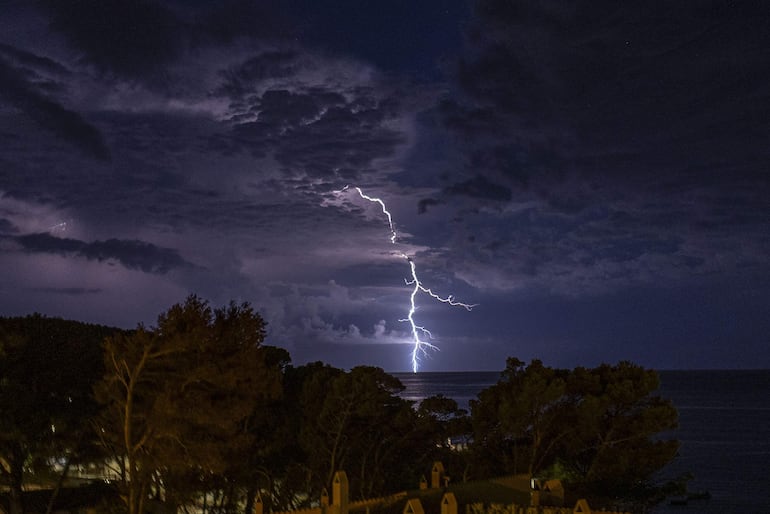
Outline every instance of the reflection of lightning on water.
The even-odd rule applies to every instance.
[[[452,306],[458,306],[470,311],[477,304],[468,304],[456,301],[452,295],[442,297],[434,293],[431,289],[424,287],[418,278],[415,264],[413,259],[405,254],[399,254],[409,262],[411,274],[411,280],[405,280],[407,285],[414,285],[410,297],[410,306],[407,318],[399,320],[410,324],[414,345],[411,356],[413,372],[417,373],[420,354],[427,354],[427,349],[438,350],[436,346],[427,341],[421,340],[421,333],[431,339],[433,337],[430,331],[424,327],[417,324],[414,318],[416,310],[416,298],[419,292],[423,292],[439,302],[446,303]],[[397,235],[393,225],[392,216],[381,199],[368,196],[358,187],[353,187],[363,199],[379,204],[388,221],[391,233],[390,240],[395,245]],[[347,190],[350,186],[345,186],[341,191]]]

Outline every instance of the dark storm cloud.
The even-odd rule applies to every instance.
[[[420,3],[398,1],[371,8],[352,0],[332,7],[306,0],[284,2],[171,0],[42,2],[13,2],[0,18],[0,267],[0,289],[4,313],[40,312],[124,326],[151,320],[193,290],[218,305],[235,298],[251,301],[270,323],[269,343],[289,346],[297,363],[319,354],[331,363],[407,365],[410,335],[402,320],[409,309],[409,254],[428,288],[481,306],[466,314],[420,297],[419,319],[435,332],[437,346],[458,348],[432,360],[438,370],[477,366],[466,355],[484,355],[489,370],[502,365],[506,355],[574,359],[564,365],[584,364],[583,358],[626,357],[624,326],[654,327],[658,296],[690,288],[675,305],[692,309],[688,326],[671,335],[651,333],[672,347],[681,333],[707,334],[710,326],[723,326],[724,339],[758,330],[756,323],[729,324],[746,304],[758,320],[767,308],[767,256],[770,252],[768,157],[767,39],[762,5],[710,12],[713,5],[480,1],[468,37],[468,48],[449,83],[435,63],[461,47],[458,30],[468,19],[464,0]],[[706,310],[710,322],[696,327],[703,297],[732,289],[719,309]],[[394,245],[380,206],[361,198],[353,187],[385,200],[399,236]],[[639,330],[636,357],[648,347],[649,330]],[[355,359],[340,356],[355,345],[363,345]],[[592,338],[608,326],[607,334],[600,346]],[[649,290],[642,300],[628,291]],[[669,308],[670,325],[678,316]]]
[[[102,289],[94,288],[76,288],[35,288],[34,291],[43,293],[52,294],[58,294],[71,296],[88,295],[97,294],[102,292]]]
[[[417,210],[418,214],[424,214],[428,211],[429,207],[439,205],[443,202],[434,198],[425,198],[418,201],[418,206]]]
[[[164,2],[149,0],[126,2],[121,0],[62,2],[47,0],[41,2],[49,15],[51,28],[63,35],[71,46],[83,54],[83,63],[94,66],[102,72],[125,78],[144,81],[156,87],[175,87],[169,79],[169,67],[188,52],[207,48],[213,45],[231,45],[241,38],[254,41],[285,40],[296,36],[297,28],[289,22],[279,6],[243,0],[194,4],[183,2]]]
[[[4,98],[9,104],[22,111],[41,127],[89,155],[100,160],[110,160],[110,154],[99,130],[87,121],[78,113],[68,109],[59,103],[38,91],[38,87],[32,81],[27,78],[32,72],[25,68],[17,68],[0,56],[0,97]],[[3,53],[15,55],[21,54],[28,62],[30,55],[24,52],[8,52],[7,47]],[[33,60],[37,64],[43,60],[43,66],[50,67],[48,60],[42,58]]]
[[[52,0],[41,2],[51,13],[51,27],[65,36],[71,45],[85,54],[86,63],[96,66],[99,70],[123,76],[139,78],[159,72],[179,54],[181,42],[182,23],[171,11],[158,2],[140,0],[129,2],[113,0],[62,2]]]
[[[10,45],[0,43],[0,52],[9,62],[14,62],[20,67],[37,78],[39,75],[33,70],[41,70],[53,74],[66,76],[71,73],[65,66],[49,58],[36,55],[34,53],[28,52]]]
[[[388,124],[401,117],[404,108],[396,96],[403,93],[397,90],[381,89],[362,83],[355,70],[357,65],[328,62],[330,66],[350,66],[351,82],[346,84],[344,77],[313,77],[319,73],[316,62],[309,61],[307,56],[292,50],[262,52],[221,73],[223,81],[216,93],[229,101],[229,114],[227,120],[233,125],[230,133],[213,135],[210,146],[230,155],[238,147],[258,157],[273,156],[288,175],[302,174],[319,178],[342,177],[347,180],[366,174],[373,160],[393,155],[397,148],[406,142],[404,133]],[[254,86],[262,84],[274,84],[263,91]]]
[[[691,3],[543,2],[539,3],[479,0],[468,36],[468,49],[455,72],[465,97],[444,98],[436,109],[464,161],[461,169],[443,176],[444,192],[473,201],[481,208],[501,202],[510,204],[495,222],[480,211],[467,210],[464,222],[475,246],[468,246],[470,263],[501,262],[504,278],[496,273],[494,282],[517,284],[515,278],[540,277],[545,288],[559,283],[557,289],[582,290],[582,283],[605,286],[712,273],[749,268],[758,273],[767,266],[762,256],[770,249],[770,179],[766,164],[770,155],[770,98],[763,92],[770,78],[769,34],[770,8],[767,4],[711,2]]]
[[[291,76],[298,71],[297,59],[298,55],[297,51],[286,49],[280,50],[272,50],[263,52],[248,59],[239,66],[232,67],[221,72],[224,82],[220,88],[219,93],[236,99],[243,95],[252,91],[254,82],[272,78],[283,78]]]
[[[446,123],[467,137],[477,137],[471,164],[508,179],[513,186],[539,185],[571,173],[618,182],[648,178],[660,180],[661,184],[732,181],[763,175],[763,164],[770,153],[763,141],[770,128],[770,101],[762,92],[770,77],[770,62],[765,54],[770,38],[761,20],[770,21],[770,7],[762,3],[703,2],[697,5],[648,2],[627,5],[614,2],[561,2],[535,3],[486,0],[477,3],[476,19],[469,39],[475,50],[459,65],[458,79],[475,104],[460,107],[448,101],[444,106]]]
[[[295,37],[301,29],[287,17],[286,13],[281,12],[277,3],[257,2],[249,0],[227,0],[229,1],[206,2],[196,8],[186,5],[178,5],[178,10],[182,12],[193,11],[191,26],[192,33],[190,37],[198,46],[208,39],[217,43],[231,44],[238,38],[261,39],[286,39]]]
[[[74,239],[60,238],[44,233],[39,233],[12,237],[11,239],[20,245],[23,250],[30,253],[43,253],[63,255],[71,255],[97,261],[103,261],[116,260],[129,269],[136,269],[144,272],[164,274],[174,269],[191,265],[183,259],[176,250],[157,246],[143,241],[110,239],[102,241],[86,242]]]
[[[337,175],[349,178],[359,177],[368,171],[372,171],[371,164],[375,158],[391,156],[399,145],[405,142],[403,134],[388,128],[382,124],[382,112],[379,107],[356,111],[349,106],[329,108],[317,122],[295,128],[290,138],[282,143],[275,157],[288,168],[302,169],[312,176],[327,177]]]
[[[455,195],[464,195],[484,200],[497,201],[510,201],[512,197],[510,189],[492,182],[484,176],[478,175],[473,178],[459,183],[448,186],[445,190],[448,194]]]
[[[0,218],[0,234],[10,234],[18,232],[18,228],[10,221],[4,218]]]

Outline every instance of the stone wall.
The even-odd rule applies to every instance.
[[[507,505],[491,503],[493,504],[476,503],[465,505],[465,514],[631,514],[626,512],[614,511],[592,510],[585,499],[579,499],[573,508],[565,507],[543,506],[521,505],[511,504]],[[450,514],[458,514],[456,513],[447,513]]]
[[[391,504],[400,500],[405,501],[401,514],[630,514],[613,511],[592,510],[585,499],[579,499],[573,508],[539,505],[540,493],[545,492],[554,492],[562,486],[554,481],[537,484],[533,491],[534,497],[530,505],[503,504],[478,502],[459,506],[457,500],[452,492],[445,492],[440,503],[440,512],[426,512],[419,498],[407,498],[405,492],[383,497],[350,502],[347,476],[344,471],[338,471],[333,477],[331,503],[325,491],[319,507],[285,512],[274,512],[270,514],[349,514],[350,510],[360,511],[385,504]],[[431,480],[431,488],[441,487],[442,482],[446,483],[444,470],[441,463],[434,463]],[[265,514],[262,500],[259,496],[255,504],[255,514]],[[504,481],[518,484],[523,480],[519,475],[502,479]],[[563,490],[560,491],[563,499]]]

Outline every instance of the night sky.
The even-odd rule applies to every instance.
[[[412,256],[423,284],[437,293],[478,305],[470,312],[418,296],[415,318],[433,332],[436,347],[420,364],[425,371],[502,370],[507,356],[563,367],[629,360],[654,369],[770,367],[770,2],[752,1],[419,1],[272,1],[5,1],[0,8],[0,316],[43,314],[128,328],[154,324],[158,315],[193,292],[219,307],[232,300],[250,302],[269,323],[268,343],[289,349],[295,365],[319,359],[336,366],[375,365],[390,371],[410,371],[411,336],[407,322],[410,267],[401,254]],[[386,202],[399,237],[393,245],[383,211],[354,192],[354,185]]]

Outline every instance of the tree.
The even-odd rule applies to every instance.
[[[69,464],[84,456],[89,440],[90,428],[89,423],[97,408],[92,396],[92,387],[101,375],[102,363],[100,342],[109,334],[117,333],[119,329],[47,317],[36,314],[31,316],[12,318],[0,318],[0,434],[0,477],[10,490],[10,514],[23,513],[22,492],[25,471],[42,471],[48,469],[53,459],[64,459],[66,472]]]
[[[520,360],[510,358],[499,382],[480,393],[478,401],[471,402],[475,451],[496,462],[496,471],[514,472],[525,471],[531,475],[561,473],[560,478],[570,481],[582,490],[595,494],[599,491],[614,498],[630,498],[643,501],[655,492],[650,483],[651,477],[676,455],[678,441],[662,439],[661,433],[676,427],[678,415],[672,403],[653,394],[659,385],[656,372],[625,362],[612,366],[605,364],[593,369],[578,368],[570,370],[548,368],[536,359],[526,366]]]
[[[318,361],[295,367],[286,365],[283,376],[283,396],[280,402],[272,406],[270,416],[267,420],[271,425],[272,440],[271,451],[261,462],[262,488],[265,507],[274,510],[292,510],[307,505],[309,500],[319,497],[322,488],[327,486],[321,477],[322,473],[318,469],[323,466],[313,448],[307,449],[307,445],[303,443],[303,436],[307,437],[309,429],[316,424],[332,381],[345,372]]]
[[[399,380],[376,367],[359,366],[346,373],[338,370],[325,374],[317,373],[304,384],[302,397],[303,419],[300,440],[307,455],[307,464],[314,478],[313,493],[322,487],[329,487],[335,470],[346,469],[350,482],[350,488],[359,498],[382,494],[392,487],[413,485],[417,483],[414,469],[420,469],[419,462],[421,455],[431,451],[433,438],[420,429],[417,416],[411,404],[396,394],[404,389]]]
[[[546,367],[537,359],[525,367],[523,361],[510,357],[498,383],[480,394],[479,398],[483,405],[473,401],[474,422],[482,443],[490,438],[500,445],[500,436],[511,448],[512,472],[524,471],[533,476],[551,462],[561,440],[572,428],[565,422],[571,406],[565,392],[567,372]]]
[[[351,420],[350,433],[356,436],[350,440],[350,449],[346,469],[350,469],[349,476],[352,490],[362,499],[384,494],[393,488],[400,489],[413,487],[418,481],[420,470],[426,467],[426,457],[434,455],[435,433],[426,431],[413,407],[412,403],[397,396],[404,388],[400,381],[379,368],[360,366],[351,370],[348,381],[340,380],[343,389],[349,387],[353,394],[361,400]]]
[[[280,475],[282,470],[297,454],[297,441],[289,427],[290,411],[286,410],[286,400],[285,386],[283,394],[266,399],[255,405],[253,411],[244,423],[244,429],[251,437],[251,442],[245,450],[238,448],[228,449],[227,468],[216,480],[217,488],[213,497],[220,505],[211,505],[211,509],[220,512],[232,512],[240,509],[240,505],[245,505],[242,512],[249,513],[253,512],[257,492],[261,489],[272,492],[278,486],[284,486],[283,477],[274,480],[270,480],[276,473]],[[267,368],[286,374],[291,359],[287,350],[271,346],[263,346]],[[262,499],[270,509],[274,505],[269,493],[262,493]],[[203,514],[208,511],[204,507]]]
[[[462,470],[462,474],[458,479],[464,481],[468,479],[471,466],[470,455],[466,450],[472,431],[472,425],[467,411],[459,408],[457,401],[439,394],[425,398],[421,401],[417,409],[420,427],[431,442],[430,447],[434,455],[430,460],[435,461],[441,461],[447,469]],[[454,444],[461,444],[463,448],[459,449]]]
[[[574,371],[569,388],[580,401],[576,408],[575,429],[565,444],[564,450],[569,457],[569,464],[578,481],[594,494],[600,492],[611,497],[645,501],[647,496],[656,494],[649,481],[652,476],[675,457],[679,445],[678,441],[661,438],[659,434],[677,427],[679,415],[671,402],[654,394],[660,385],[657,373],[626,361],[613,366],[605,364],[590,370],[579,368]]]
[[[147,329],[141,326],[131,334],[108,338],[104,345],[105,375],[96,388],[96,397],[103,406],[98,427],[104,445],[112,451],[121,470],[123,490],[129,514],[143,514],[149,495],[163,500],[172,507],[190,501],[198,491],[196,485],[225,470],[232,452],[248,448],[254,438],[243,426],[258,403],[280,394],[280,371],[267,365],[265,351],[261,346],[264,336],[264,322],[246,303],[213,310],[197,296],[189,296],[184,303],[175,305],[159,316],[157,328]]]

